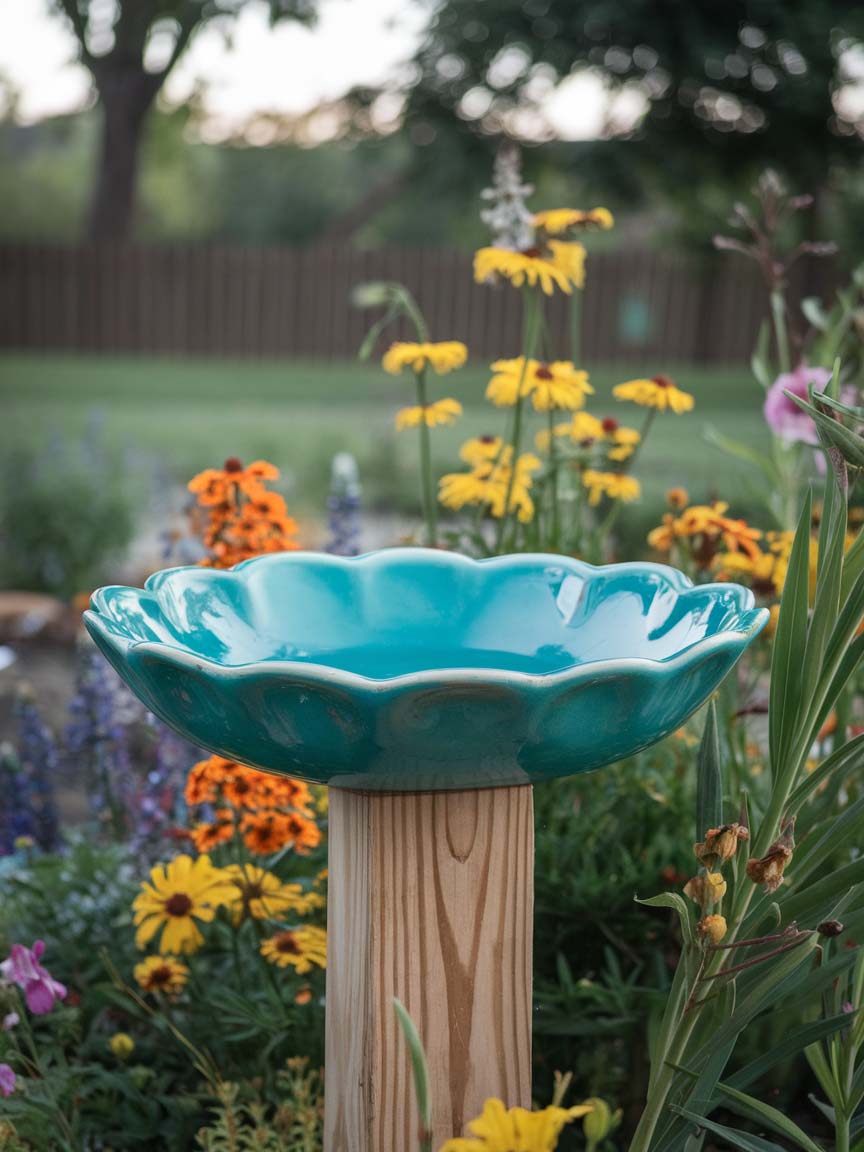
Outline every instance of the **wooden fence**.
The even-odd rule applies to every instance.
[[[0,348],[192,356],[341,358],[355,354],[370,318],[350,305],[351,288],[367,280],[403,281],[417,297],[428,318],[433,338],[463,340],[476,358],[516,355],[520,338],[520,293],[473,283],[470,254],[438,249],[356,251],[346,247],[246,248],[219,246],[86,246],[0,245]],[[731,363],[747,361],[768,303],[755,266],[730,255],[699,262],[650,250],[589,254],[582,306],[582,348],[585,363],[638,361],[648,371],[672,362]],[[569,303],[559,294],[550,305],[551,354],[562,355],[569,347]],[[824,263],[801,266],[797,288],[811,294],[825,289],[834,274]]]

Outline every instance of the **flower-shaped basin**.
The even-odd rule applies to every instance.
[[[112,586],[96,592],[84,622],[102,651],[147,707],[190,740],[222,755],[264,769],[342,787],[411,791],[512,785],[568,775],[620,760],[667,736],[707,699],[768,619],[747,590],[729,583],[696,586],[673,568],[645,563],[598,567],[552,555],[515,555],[480,561],[434,550],[399,548],[348,559],[313,553],[281,553],[251,560],[227,572],[189,566],[159,572],[141,589]]]

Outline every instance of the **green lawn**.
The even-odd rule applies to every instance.
[[[367,502],[382,507],[409,507],[415,491],[414,469],[416,439],[413,433],[395,434],[392,415],[401,404],[411,401],[410,381],[385,376],[378,367],[344,362],[279,362],[108,358],[68,355],[9,355],[0,357],[0,451],[19,445],[45,446],[57,434],[80,437],[92,413],[99,411],[109,438],[120,445],[152,456],[179,483],[193,473],[235,454],[243,459],[266,458],[280,465],[288,480],[293,505],[307,515],[322,510],[332,455],[341,449],[353,452],[358,459]],[[696,498],[718,495],[752,507],[755,474],[704,441],[706,424],[757,447],[765,441],[760,391],[745,369],[672,368],[667,372],[696,397],[696,412],[682,417],[660,416],[638,465],[649,505],[655,508],[660,491],[673,484],[685,484]],[[501,431],[505,414],[483,401],[487,367],[477,362],[451,378],[434,381],[434,395],[456,395],[466,408],[456,427],[434,431],[435,461],[438,471],[454,470],[459,443],[469,435]],[[591,373],[596,392],[589,409],[600,416],[612,411],[623,421],[638,424],[642,413],[610,399],[611,385],[639,373],[606,367]]]

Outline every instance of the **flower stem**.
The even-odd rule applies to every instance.
[[[554,410],[550,407],[548,412],[549,460],[549,486],[551,502],[551,522],[549,536],[549,545],[551,550],[556,550],[559,542],[560,528],[558,464],[556,448],[554,426]]]
[[[770,299],[771,311],[778,357],[778,362],[781,373],[787,373],[791,371],[791,355],[789,339],[786,321],[786,304],[782,289],[776,288],[771,291]]]
[[[582,308],[581,289],[575,288],[570,298],[570,359],[575,367],[578,368],[581,355],[581,316]]]
[[[527,373],[529,360],[534,357],[542,322],[542,297],[534,295],[527,290],[523,293],[524,325],[525,333],[523,342],[522,365],[517,388],[511,444],[511,455],[505,499],[496,540],[496,552],[501,553],[506,530],[509,523],[512,497],[521,442],[522,424],[524,401],[522,391]]]
[[[621,510],[621,500],[615,500],[607,516],[597,530],[596,543],[596,551],[599,562],[604,561],[604,543],[616,522]],[[640,434],[640,438],[623,471],[630,472],[651,429],[657,414],[657,409],[649,407]]]
[[[426,419],[427,398],[424,368],[416,373],[417,400],[421,410],[421,419],[418,427],[420,440],[421,492],[427,535],[427,545],[433,548],[437,547],[437,509],[433,484],[431,457],[430,431]]]

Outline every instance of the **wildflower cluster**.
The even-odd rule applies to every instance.
[[[0,1058],[0,1097],[9,1098],[19,1087],[19,1073],[23,1068],[38,1078],[41,1073],[33,1040],[30,1018],[49,1015],[57,1003],[67,998],[67,988],[53,977],[42,963],[46,943],[37,939],[31,947],[14,942],[7,958],[0,965]]]
[[[763,537],[762,531],[751,527],[745,520],[728,517],[728,503],[718,501],[708,505],[688,504],[688,493],[682,489],[672,489],[667,494],[667,503],[671,510],[663,515],[661,524],[648,534],[648,544],[656,551],[669,556],[677,563],[702,574],[715,571],[721,563],[733,569],[738,562],[732,557],[741,557],[743,563],[755,565],[763,554],[759,543]]]
[[[574,311],[578,302],[572,291],[584,287],[586,250],[575,237],[612,228],[615,220],[607,209],[558,208],[531,214],[524,200],[534,189],[522,183],[517,152],[504,147],[497,159],[493,186],[482,194],[492,204],[480,214],[493,231],[494,244],[475,253],[474,274],[478,283],[508,283],[523,290],[524,337],[521,355],[492,361],[485,397],[496,408],[508,410],[508,434],[475,436],[463,444],[459,455],[468,470],[443,474],[438,483],[438,502],[453,512],[474,508],[473,520],[445,536],[448,545],[486,554],[522,548],[568,552],[596,560],[606,558],[609,537],[620,505],[640,499],[641,484],[629,473],[658,411],[682,415],[694,407],[693,397],[664,375],[626,381],[613,388],[614,399],[645,409],[641,428],[629,427],[611,416],[602,419],[583,410],[595,391],[587,371],[577,363],[575,344],[568,359],[553,356],[544,316],[544,297],[559,291],[571,297]],[[412,323],[419,339],[413,343],[394,342],[383,356],[382,367],[391,374],[409,368],[415,377],[418,402],[397,412],[396,428],[419,428],[421,486],[428,544],[439,545],[431,466],[430,429],[455,422],[462,413],[461,403],[453,397],[429,400],[426,390],[426,371],[442,374],[463,366],[469,353],[463,344],[453,341],[429,343],[426,323],[412,295],[399,284],[369,284],[354,297],[364,306],[388,305],[388,313],[371,328],[360,355],[367,355],[385,325],[401,315]],[[524,450],[529,418],[540,415],[546,425],[535,433],[536,452]]]
[[[214,755],[195,764],[189,772],[185,793],[187,803],[192,810],[207,815],[192,825],[191,836],[197,850],[203,853],[239,837],[252,855],[268,855],[290,847],[301,855],[318,846],[321,840],[321,832],[314,818],[315,812],[313,798],[307,784],[294,779],[262,772]]]
[[[237,457],[229,457],[221,469],[207,469],[194,477],[187,486],[197,501],[191,515],[193,529],[200,538],[207,554],[200,564],[211,567],[228,568],[256,555],[297,549],[297,523],[288,513],[284,497],[266,488],[268,483],[279,478],[279,469],[265,461],[257,461],[245,467]]]
[[[286,882],[274,872],[248,862],[218,867],[207,854],[195,858],[182,854],[172,860],[154,867],[132,904],[137,946],[143,950],[155,944],[159,954],[150,956],[134,967],[135,978],[142,990],[175,998],[184,992],[190,973],[186,959],[197,953],[206,942],[202,926],[209,926],[220,916],[231,932],[238,932],[247,921],[255,926],[259,953],[264,960],[279,967],[291,966],[301,976],[326,965],[326,931],[317,925],[298,921],[324,908],[325,897],[317,886],[306,891],[299,883]]]

